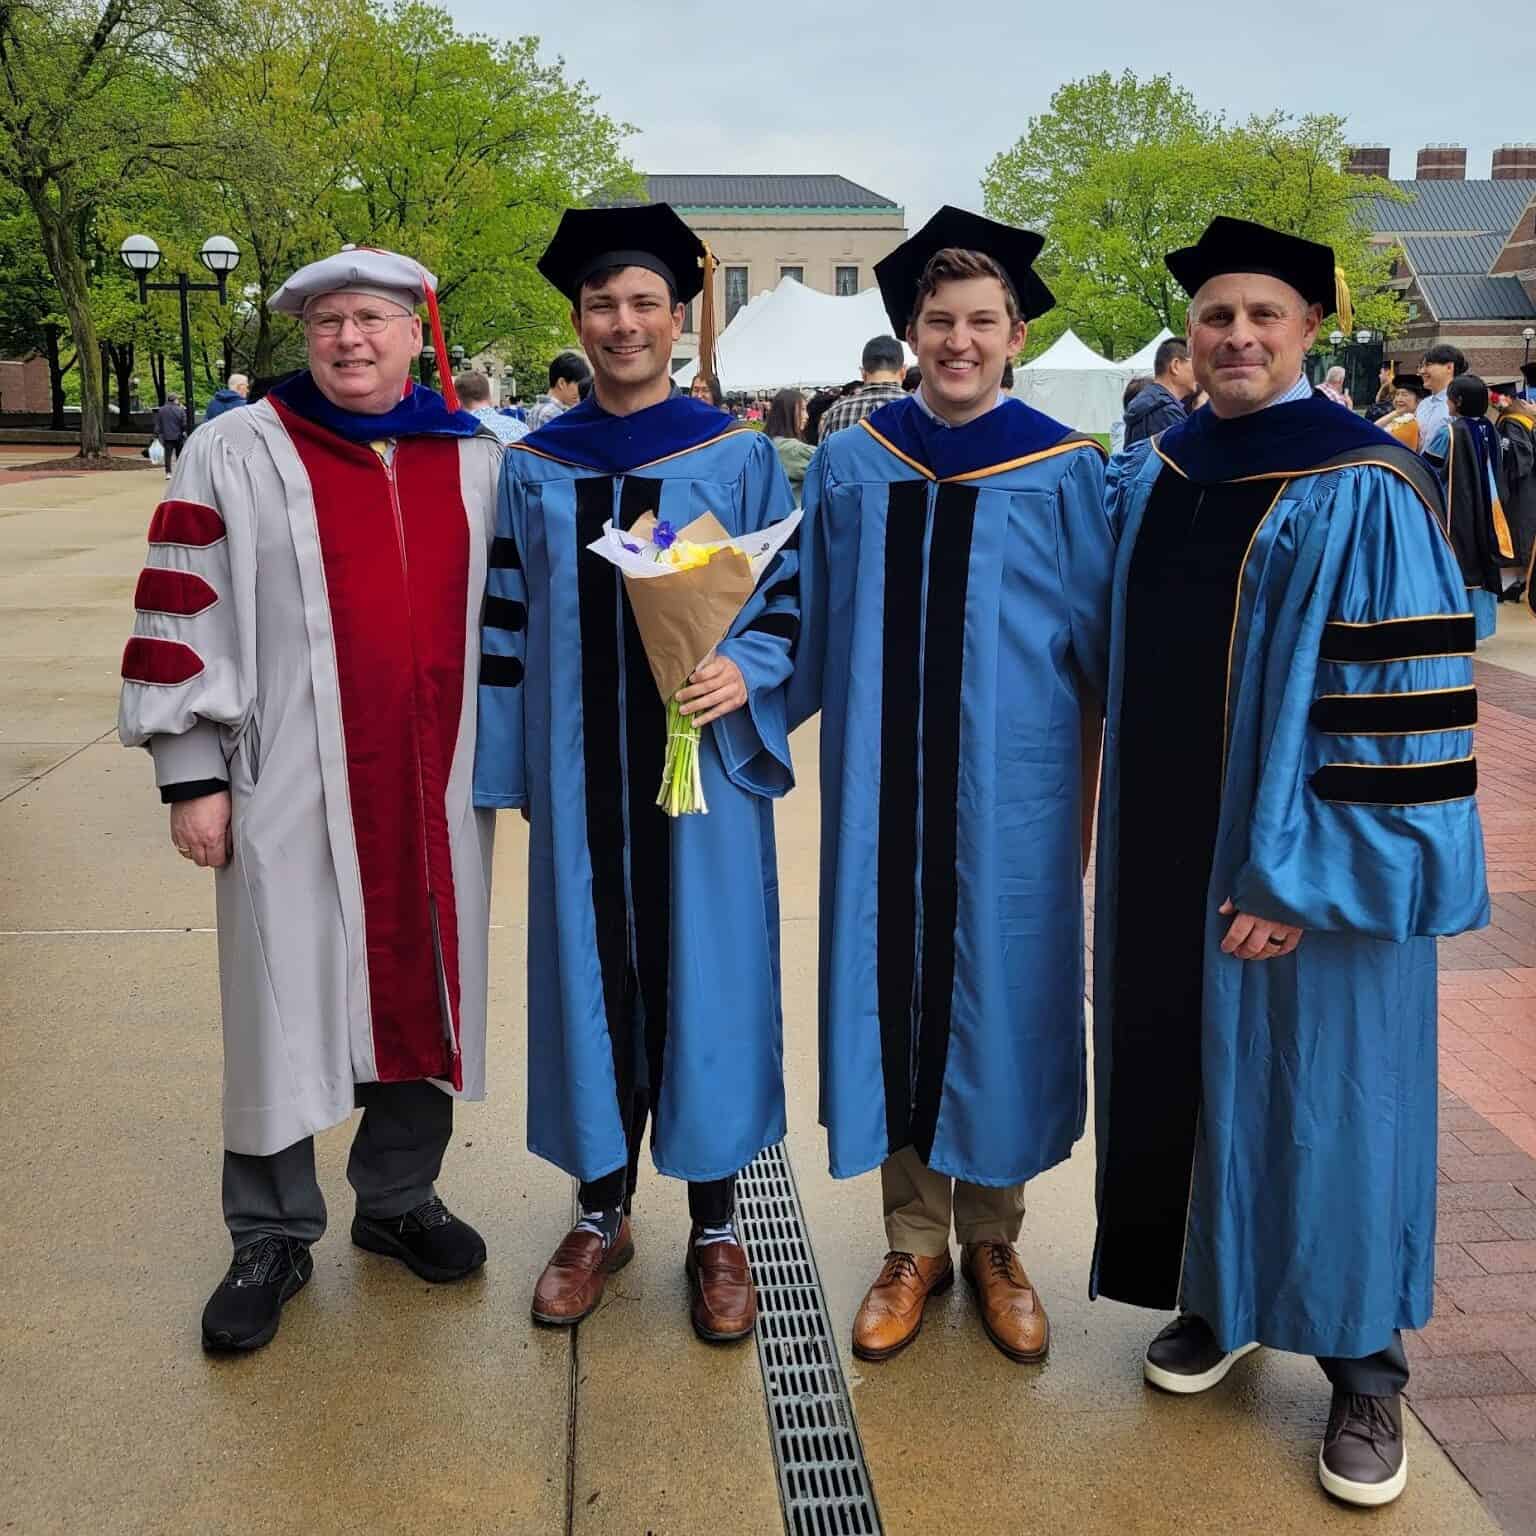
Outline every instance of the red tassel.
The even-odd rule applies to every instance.
[[[435,291],[423,274],[423,282],[433,342],[436,352],[442,394],[447,409],[451,412],[456,412],[461,408],[453,382],[451,366],[441,322]]]

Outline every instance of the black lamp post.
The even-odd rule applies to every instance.
[[[147,303],[149,291],[176,292],[179,296],[182,356],[188,429],[196,425],[191,349],[189,299],[190,292],[217,292],[220,305],[227,302],[226,281],[241,259],[238,247],[229,237],[216,235],[205,241],[199,253],[199,259],[217,280],[212,283],[191,282],[185,272],[179,274],[175,282],[150,282],[147,275],[159,265],[163,256],[156,242],[146,235],[130,235],[120,246],[120,257],[137,278],[141,303]]]
[[[1536,338],[1536,328],[1527,325],[1522,332],[1522,336],[1524,344],[1524,352],[1522,366],[1522,373],[1525,366],[1529,364],[1532,343]]]
[[[420,355],[420,375],[423,386],[431,387],[435,375],[437,360],[435,347],[429,343],[424,346]]]

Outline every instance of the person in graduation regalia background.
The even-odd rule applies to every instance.
[[[1004,368],[1052,297],[1032,268],[1041,237],[948,207],[875,269],[893,326],[918,352],[920,387],[822,444],[807,475],[802,543],[802,636],[790,697],[794,723],[820,708],[822,817],[820,1001],[821,1107],[835,1177],[880,1167],[889,1252],[854,1321],[853,1350],[864,1359],[887,1359],[917,1336],[927,1298],[952,1283],[951,1225],[990,1339],[1015,1361],[1042,1360],[1050,1342],[1046,1313],[1017,1255],[1026,1180],[1066,1158],[1083,1130],[1086,1098],[1082,879],[1097,771],[1113,546],[1103,506],[1104,455],[1099,445],[999,391]]]
[[[755,1154],[784,1136],[776,862],[771,801],[792,787],[784,696],[798,624],[797,554],[787,544],[712,659],[699,667],[678,698],[704,730],[699,752],[708,814],[670,818],[655,803],[665,750],[665,715],[618,571],[587,548],[610,520],[626,529],[648,511],[680,528],[707,510],[737,536],[789,516],[794,502],[771,441],[712,406],[674,393],[668,371],[685,304],[700,292],[704,247],[667,204],[567,212],[538,268],[573,304],[572,320],[595,372],[592,396],[508,449],[485,616],[475,794],[479,806],[523,809],[530,820],[528,1020],[529,1147],[579,1179],[580,1220],[558,1247],[535,1287],[531,1314],[541,1324],[574,1325],[600,1302],[607,1276],[633,1255],[629,1213],[647,1119],[656,1168],[689,1183],[691,1320],[699,1337],[716,1342],[747,1337],[757,1315],[750,1271],[733,1224],[735,1175]]]
[[[1462,572],[1479,642],[1491,637],[1497,629],[1497,606],[1504,593],[1503,565],[1516,563],[1515,546],[1502,504],[1504,476],[1501,438],[1486,414],[1490,404],[1488,388],[1478,376],[1463,372],[1447,385],[1448,418],[1428,444],[1421,445],[1421,451],[1440,477],[1444,491],[1446,523],[1451,544]]]
[[[1166,264],[1191,297],[1187,326],[1196,375],[1211,401],[1184,424],[1111,462],[1109,504],[1119,539],[1100,827],[1095,958],[1098,1226],[1090,1289],[1098,1296],[1180,1313],[1146,1350],[1146,1380],[1173,1393],[1213,1388],[1241,1355],[1262,1345],[1316,1355],[1334,1390],[1318,1471],[1328,1493],[1363,1506],[1390,1502],[1406,1483],[1400,1395],[1409,1375],[1399,1331],[1425,1323],[1432,1307],[1436,1164],[1436,937],[1481,926],[1489,918],[1471,736],[1473,622],[1443,525],[1439,487],[1418,458],[1374,426],[1311,392],[1301,366],[1337,290],[1331,250],[1245,221],[1222,218]]]
[[[202,1339],[208,1349],[255,1349],[275,1335],[282,1305],[309,1280],[327,1211],[315,1174],[313,1135],[363,1109],[347,1169],[358,1200],[351,1238],[433,1281],[459,1280],[485,1262],[484,1242],[433,1190],[452,1129],[452,1096],[483,1098],[491,819],[470,804],[478,630],[502,448],[466,411],[409,379],[423,336],[415,305],[427,301],[442,356],[431,275],[406,256],[351,247],[296,272],[269,301],[272,309],[303,318],[310,364],[251,405],[198,427],[149,526],[149,557],[135,592],[136,622],[124,654],[119,730],[124,743],[149,748],[177,852],[215,873],[225,1060],[223,1206],[235,1258],[203,1312]]]

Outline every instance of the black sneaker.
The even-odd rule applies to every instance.
[[[1335,1390],[1328,1424],[1319,1456],[1319,1478],[1325,1491],[1341,1501],[1360,1506],[1375,1507],[1395,1501],[1406,1485],[1407,1468],[1400,1396],[1374,1397]]]
[[[402,1216],[387,1219],[355,1215],[350,1233],[354,1244],[372,1252],[399,1259],[421,1278],[436,1283],[458,1281],[483,1266],[487,1256],[484,1241],[471,1226],[451,1214],[441,1199],[435,1196]]]
[[[206,1304],[202,1318],[202,1343],[208,1351],[248,1351],[264,1346],[276,1334],[283,1305],[309,1281],[313,1273],[313,1261],[307,1244],[278,1235],[262,1235],[237,1249],[227,1274]]]
[[[1165,1391],[1180,1394],[1201,1393],[1217,1385],[1239,1359],[1260,1347],[1256,1341],[1229,1352],[1222,1351],[1209,1325],[1197,1316],[1182,1313],[1163,1329],[1148,1346],[1144,1359],[1144,1376],[1149,1383]]]

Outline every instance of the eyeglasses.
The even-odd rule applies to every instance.
[[[358,311],[346,316],[332,312],[324,312],[305,317],[304,324],[311,334],[329,339],[338,336],[349,320],[364,336],[381,334],[391,321],[413,318],[404,312],[383,313],[368,311]]]

